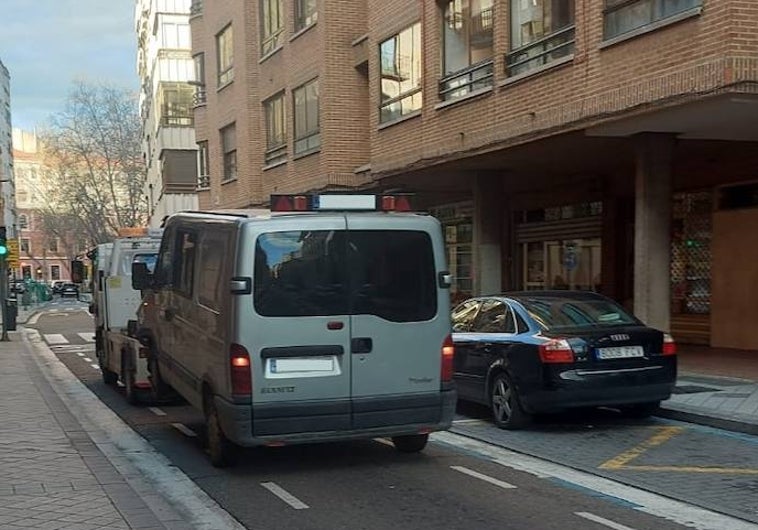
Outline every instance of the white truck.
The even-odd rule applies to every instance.
[[[145,229],[143,234],[117,238],[113,242],[99,245],[95,254],[93,281],[93,301],[91,307],[95,323],[96,354],[105,384],[114,385],[120,380],[124,387],[127,400],[133,404],[137,404],[145,392],[149,392],[151,388],[147,366],[147,352],[139,342],[138,312],[142,303],[140,291],[132,288],[131,276],[132,262],[145,263],[150,270],[154,265],[160,244],[162,230]]]

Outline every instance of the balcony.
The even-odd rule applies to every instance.
[[[204,85],[202,86],[197,86],[193,96],[193,107],[196,107],[205,105],[207,101],[207,92]]]
[[[446,101],[461,97],[480,89],[492,86],[493,82],[493,63],[492,58],[488,60],[475,64],[465,69],[453,73],[441,79],[439,83],[439,94],[441,99]]]
[[[200,175],[198,176],[197,185],[197,189],[198,191],[202,190],[206,190],[210,188],[210,175]]]
[[[575,42],[575,25],[570,25],[512,51],[506,55],[506,70],[509,76],[517,75],[550,63],[555,60],[573,54]]]

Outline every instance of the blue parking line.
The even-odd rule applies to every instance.
[[[589,496],[610,502],[619,506],[631,509],[640,509],[642,506],[632,502],[610,495],[605,494],[589,488],[575,484],[566,480],[554,477],[547,477],[547,480],[565,488],[579,492]]]

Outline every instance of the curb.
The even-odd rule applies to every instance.
[[[758,424],[736,418],[724,416],[720,417],[709,415],[678,405],[665,404],[655,414],[655,416],[670,419],[707,426],[729,431],[753,435],[758,435]]]

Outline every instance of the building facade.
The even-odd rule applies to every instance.
[[[14,166],[12,140],[11,104],[10,77],[9,71],[0,60],[0,213],[8,237],[17,237],[15,199]]]
[[[28,278],[40,281],[70,280],[70,260],[85,250],[86,242],[79,235],[71,233],[61,233],[59,227],[53,228],[47,225],[51,217],[45,215],[47,208],[46,194],[52,193],[45,181],[42,147],[35,132],[13,128],[13,151],[15,164],[17,221],[19,244],[19,268],[10,272],[18,278]]]
[[[372,0],[346,3],[326,0],[194,1],[191,28],[198,84],[195,118],[201,173],[209,176],[199,198],[202,207],[231,207],[266,204],[269,193],[341,188],[412,191],[444,225],[450,267],[456,278],[454,297],[512,289],[592,289],[617,299],[649,324],[672,332],[679,341],[758,350],[750,325],[758,318],[758,267],[752,266],[758,246],[758,160],[758,6],[751,0],[473,0],[428,1]]]
[[[194,135],[192,106],[195,90],[190,83],[194,78],[194,68],[191,53],[189,24],[190,0],[137,0],[135,18],[138,48],[137,53],[137,71],[141,80],[140,111],[143,127],[143,155],[147,168],[145,194],[148,202],[150,227],[159,227],[165,216],[180,211],[197,209],[197,146]]]

